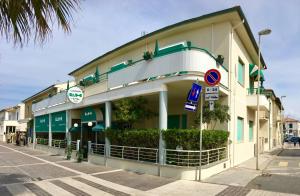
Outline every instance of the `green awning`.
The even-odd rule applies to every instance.
[[[69,132],[79,132],[81,129],[81,127],[77,126],[79,127],[71,127],[69,130]]]
[[[99,123],[101,124],[98,124],[92,128],[92,131],[95,132],[100,132],[105,130],[104,124],[103,123]]]
[[[257,81],[258,77],[258,66],[257,66],[253,64],[249,64],[249,76],[255,80]],[[265,81],[264,74],[263,75],[263,70],[260,70],[260,79],[261,81]]]

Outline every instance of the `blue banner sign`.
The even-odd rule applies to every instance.
[[[189,93],[188,98],[187,100],[191,102],[195,102],[197,103],[199,99],[202,88],[202,86],[196,83],[193,83],[192,87]]]

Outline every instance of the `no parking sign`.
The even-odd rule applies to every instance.
[[[221,75],[219,71],[215,69],[212,69],[208,70],[205,74],[204,79],[206,83],[210,86],[214,86],[218,84],[219,84],[219,83],[221,79]]]

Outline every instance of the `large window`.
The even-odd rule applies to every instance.
[[[238,82],[242,85],[244,85],[245,77],[244,79],[245,75],[245,66],[243,62],[239,59],[238,66]]]
[[[240,117],[238,117],[237,120],[237,141],[239,142],[243,142],[244,134],[244,119]]]
[[[291,122],[289,125],[289,128],[293,128],[293,124]]]
[[[253,121],[249,121],[249,141],[252,142],[253,140]]]

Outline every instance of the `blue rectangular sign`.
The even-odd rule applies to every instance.
[[[191,111],[195,112],[197,110],[197,106],[191,103],[186,102],[185,105],[185,110]]]
[[[193,102],[198,102],[202,88],[202,86],[196,83],[193,83],[193,84],[188,96],[188,101]]]

